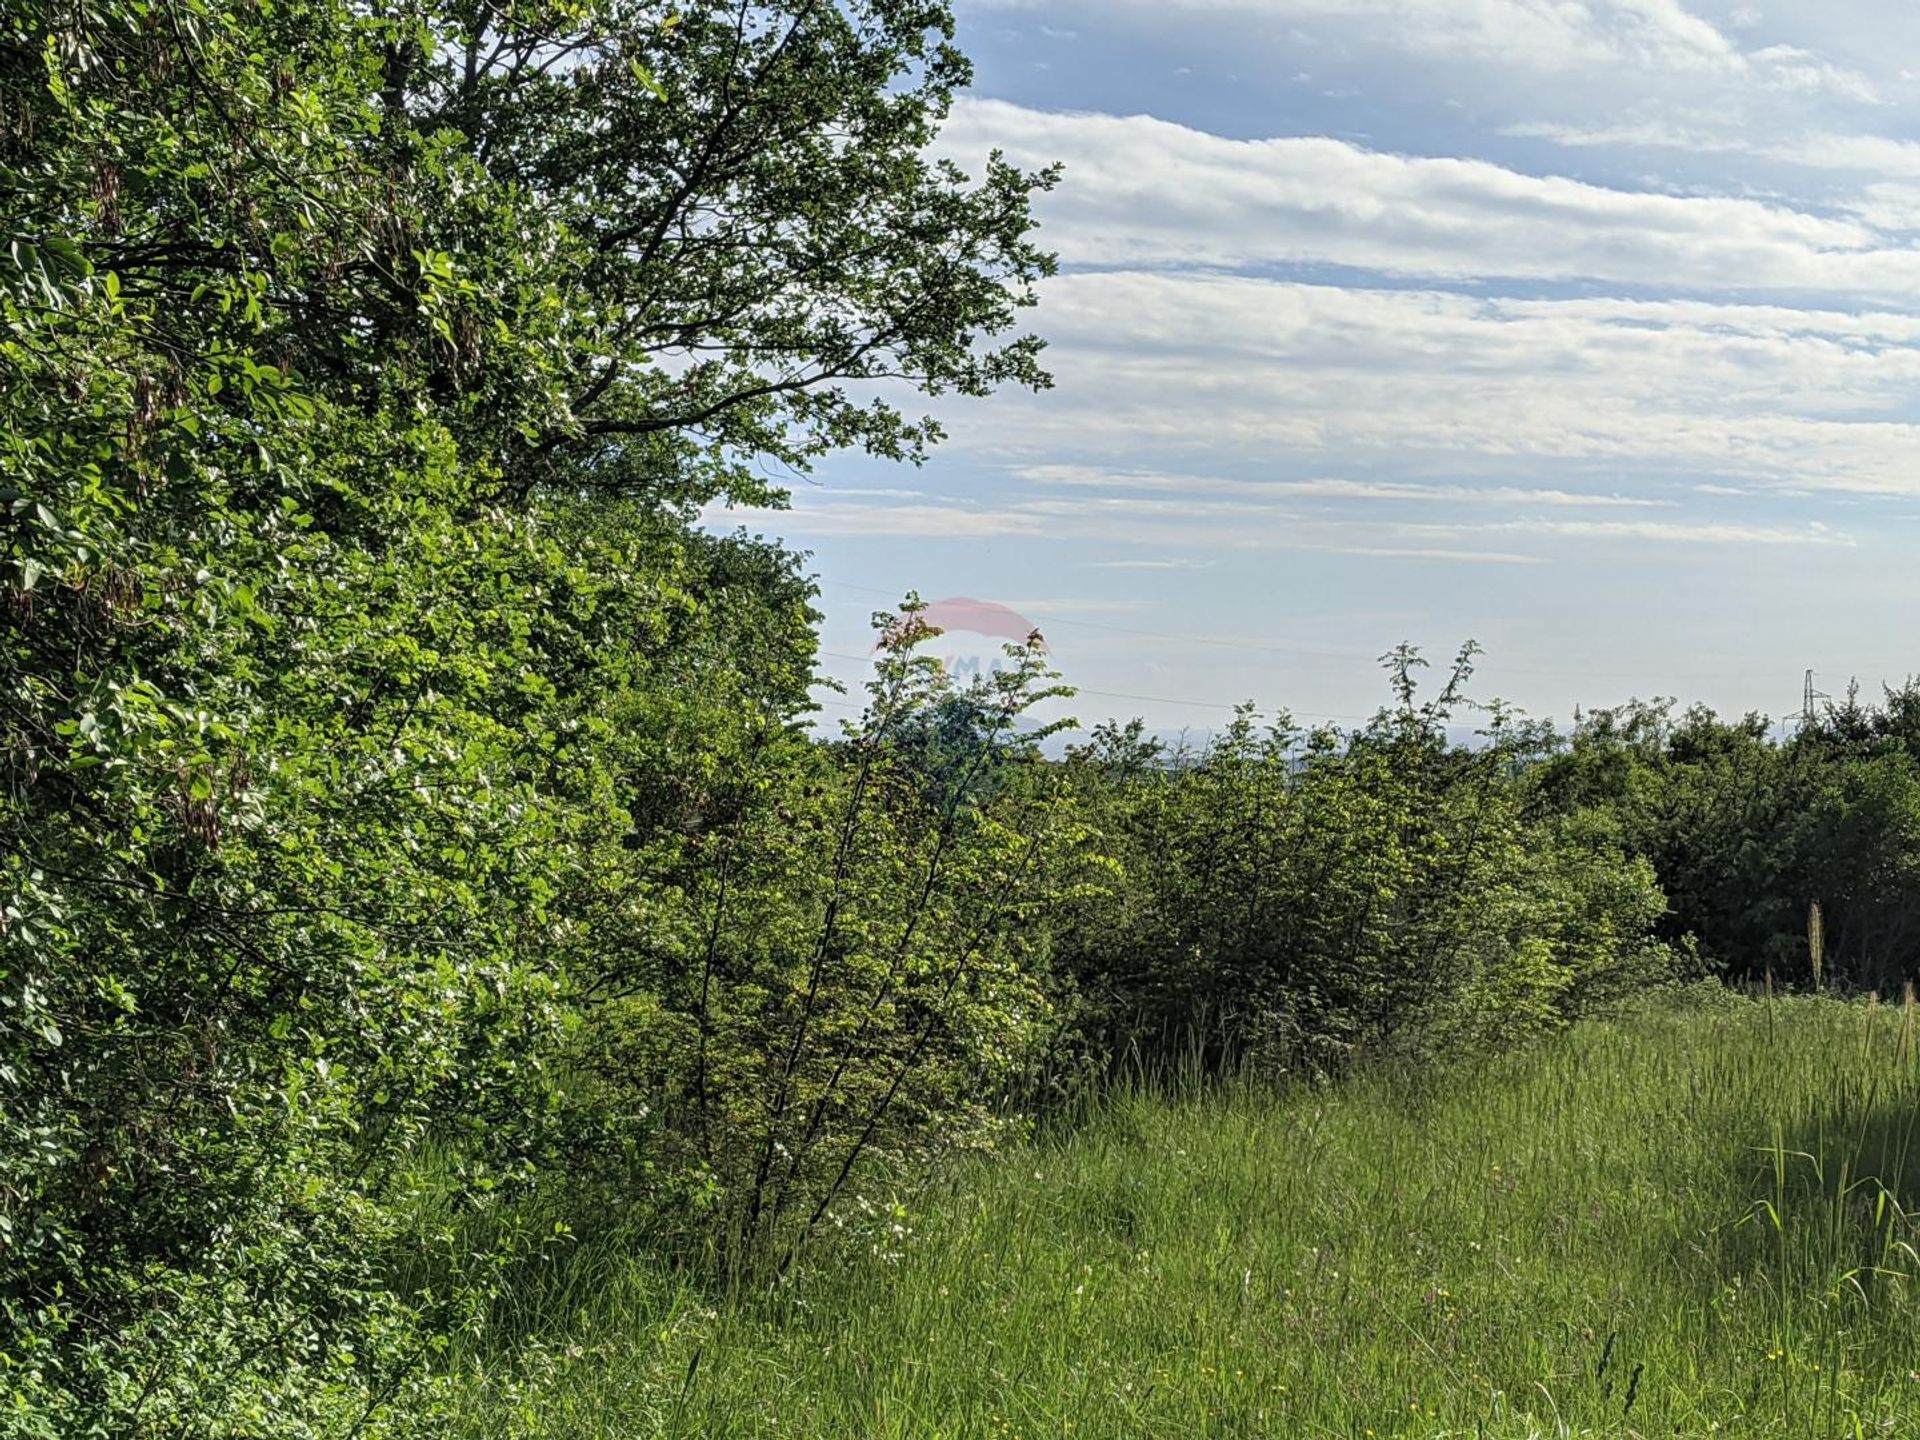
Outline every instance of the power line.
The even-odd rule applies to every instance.
[[[1075,695],[1200,708],[1232,713],[1242,708],[1239,704],[1123,692],[1110,692],[1069,684]],[[1286,713],[1310,720],[1336,720],[1363,723],[1372,719],[1373,715],[1362,715],[1299,711],[1289,709]],[[816,653],[827,657],[871,664],[873,656],[823,650]]]
[[[1259,642],[1199,636],[1074,620],[1035,614],[1029,618],[1047,625],[1096,630],[1138,637],[1174,640],[1184,643],[1200,644],[1318,658],[1350,659],[1361,658],[1358,651],[1282,646]],[[894,595],[898,593],[877,587],[861,586],[846,582],[822,580],[822,584],[874,594]]]
[[[1146,629],[1032,613],[1029,618],[1048,627],[1066,627],[1260,653],[1377,663],[1381,657],[1354,649],[1287,646],[1258,641]],[[1557,670],[1489,661],[1476,664],[1477,671],[1575,681],[1607,679],[1644,680],[1650,672],[1697,680],[1734,680],[1765,681],[1777,678],[1777,672],[1710,672],[1687,669],[1664,672],[1635,671]],[[819,583],[835,588],[898,598],[902,592],[823,578]]]

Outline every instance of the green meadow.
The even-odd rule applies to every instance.
[[[845,1251],[769,1296],[704,1296],[613,1250],[574,1252],[519,1289],[511,1352],[465,1354],[460,1421],[472,1437],[793,1436],[935,1437],[1304,1436],[1920,1436],[1920,1148],[1914,1145],[1920,1076],[1913,1006],[1725,1000],[1582,1026],[1526,1054],[1448,1078],[1372,1077],[1327,1090],[1280,1094],[1249,1085],[1137,1085],[1050,1134],[969,1165],[932,1193],[861,1196],[840,1234]]]

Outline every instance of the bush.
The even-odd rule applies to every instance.
[[[1170,1059],[1192,1050],[1211,1069],[1252,1060],[1266,1067],[1325,1074],[1364,1052],[1452,1053],[1521,1040],[1662,974],[1670,958],[1650,932],[1665,907],[1648,865],[1628,859],[1604,828],[1533,815],[1524,772],[1540,755],[1545,736],[1496,710],[1476,745],[1454,745],[1446,729],[1463,701],[1473,651],[1467,650],[1436,697],[1423,703],[1414,696],[1412,651],[1390,657],[1399,703],[1353,734],[1276,723],[1261,730],[1249,710],[1199,754],[1163,753],[1134,730],[1105,729],[1071,758],[1076,790],[1119,862],[1121,878],[1062,922],[1055,939],[1059,965],[1074,979],[1111,1055]]]
[[[598,1138],[578,1152],[574,1182],[596,1175],[601,1209],[684,1256],[704,1253],[732,1276],[782,1269],[869,1170],[964,1145],[991,1144],[1005,1117],[998,1106],[1049,1015],[1035,917],[1074,831],[1037,748],[1048,728],[1023,721],[1034,703],[1057,693],[1037,652],[1015,647],[1008,668],[961,690],[914,646],[927,634],[912,608],[882,631],[881,659],[865,714],[830,746],[790,732],[763,733],[727,779],[728,794],[694,830],[660,828],[609,861],[605,880],[624,900],[568,959],[581,1026],[570,1052],[576,1134]]]
[[[1911,977],[1920,926],[1920,756],[1912,741],[1911,717],[1920,710],[1920,691],[1890,691],[1882,707],[1865,705],[1855,696],[1815,717],[1786,742],[1771,741],[1763,717],[1727,722],[1698,706],[1677,716],[1667,704],[1636,704],[1586,716],[1566,750],[1543,765],[1536,780],[1543,802],[1562,814],[1603,816],[1630,851],[1652,865],[1672,905],[1661,930],[1676,942],[1691,936],[1720,975],[1738,980],[1808,988],[1817,981],[1808,937],[1812,911],[1820,907],[1823,982],[1894,990]]]

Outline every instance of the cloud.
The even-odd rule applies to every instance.
[[[1194,497],[1160,498],[1103,495],[1078,497],[1070,501],[1030,501],[1017,508],[1046,517],[1049,535],[1160,541],[1181,537],[1181,530],[1207,535],[1214,542],[1253,546],[1273,545],[1344,550],[1394,541],[1458,540],[1526,536],[1553,540],[1622,541],[1659,544],[1832,546],[1853,544],[1852,538],[1819,523],[1796,527],[1691,520],[1651,521],[1574,520],[1527,517],[1459,523],[1349,517],[1306,517],[1286,508],[1246,501],[1226,501]]]
[[[1853,546],[1853,539],[1818,523],[1798,528],[1719,523],[1587,522],[1516,520],[1471,527],[1428,526],[1419,528],[1438,536],[1450,535],[1523,534],[1563,539],[1632,541],[1666,545]]]
[[[1879,176],[1920,177],[1920,143],[1870,134],[1817,132],[1787,141],[1767,145],[1759,152],[1770,158],[1818,169],[1852,171]]]
[[[1880,96],[1870,77],[1812,50],[1780,43],[1752,48],[1676,0],[1106,0],[1108,8],[1122,17],[1148,22],[1198,15],[1209,21],[1237,21],[1257,34],[1280,34],[1282,25],[1311,40],[1334,41],[1369,54],[1395,52],[1422,63],[1455,62],[1529,75],[1591,76],[1618,81],[1624,71],[1667,81],[1732,82],[1790,94],[1827,95],[1856,103],[1877,103]],[[974,0],[975,9],[1038,9],[1043,0]],[[1759,18],[1736,11],[1728,20],[1733,29],[1753,29]]]
[[[1428,547],[1424,548],[1370,546],[1327,547],[1340,554],[1361,557],[1453,561],[1460,562],[1511,565],[1539,565],[1547,563],[1542,557],[1510,552],[1463,550]]]
[[[1000,101],[970,100],[958,104],[941,142],[949,154],[972,158],[998,148],[1019,164],[1065,163],[1067,180],[1042,206],[1043,236],[1077,266],[1195,268],[1332,266],[1453,283],[1476,281],[1590,282],[1707,294],[1742,292],[1903,302],[1920,291],[1920,252],[1858,218],[1729,196],[1678,195],[1611,188],[1565,177],[1529,175],[1481,160],[1391,155],[1327,137],[1234,140],[1151,117],[1045,113]]]
[[[1121,8],[1244,16],[1260,22],[1332,22],[1368,41],[1399,45],[1421,55],[1521,64],[1557,69],[1621,63],[1665,70],[1725,70],[1741,68],[1745,59],[1729,37],[1673,0],[1158,0],[1118,0]],[[1041,0],[986,0],[978,9],[1037,8]]]
[[[1673,149],[1695,154],[1752,152],[1752,141],[1702,128],[1691,128],[1671,120],[1651,119],[1639,121],[1586,125],[1545,121],[1516,122],[1502,127],[1499,133],[1507,137],[1543,139],[1570,148],[1595,149]]]
[[[1505,137],[1544,140],[1568,148],[1584,150],[1665,150],[1693,157],[1735,155],[1815,173],[1821,178],[1853,185],[1862,177],[1874,177],[1854,193],[1841,192],[1829,201],[1829,208],[1840,208],[1881,233],[1920,230],[1920,207],[1915,204],[1916,187],[1909,182],[1920,179],[1920,143],[1871,133],[1818,130],[1769,139],[1733,125],[1722,131],[1672,120],[1651,119],[1593,125],[1537,121],[1508,124],[1499,133]]]
[[[1288,507],[1255,500],[1083,493],[1068,498],[1016,501],[987,512],[962,506],[888,505],[853,506],[798,496],[791,511],[747,511],[754,526],[787,536],[859,539],[1023,537],[1052,544],[1081,541],[1222,550],[1298,550],[1387,558],[1469,560],[1503,564],[1537,563],[1549,556],[1514,544],[1535,541],[1550,552],[1569,543],[1706,547],[1851,545],[1852,539],[1823,525],[1767,526],[1712,520],[1631,521],[1573,520],[1528,516],[1460,522],[1382,518],[1377,512],[1335,516],[1302,514]],[[1128,608],[1132,602],[1021,601],[1017,610],[1093,613]],[[1201,568],[1159,556],[1134,561],[1099,561],[1093,568]]]
[[[1829,94],[1864,104],[1878,104],[1882,101],[1878,90],[1868,78],[1858,72],[1838,66],[1809,51],[1794,46],[1778,45],[1752,52],[1749,62],[1764,84],[1772,89],[1807,95]]]
[[[809,481],[811,486],[836,496],[846,496],[853,495],[868,498],[907,499],[927,499],[927,491],[919,489],[867,486],[836,483],[830,486],[821,486]]]
[[[1200,570],[1210,568],[1215,562],[1182,557],[1162,557],[1162,558],[1076,562],[1076,568],[1124,570],[1165,570],[1169,571]]]
[[[1665,499],[1507,486],[1469,486],[1445,483],[1365,481],[1326,477],[1292,480],[1240,480],[1217,476],[1144,472],[1083,465],[1052,464],[1020,467],[1015,473],[1036,484],[1126,490],[1161,490],[1194,494],[1217,492],[1265,496],[1451,504],[1595,507],[1665,507],[1675,503]]]
[[[980,510],[959,505],[862,503],[815,500],[809,491],[799,493],[790,510],[712,506],[702,515],[705,523],[720,530],[742,526],[785,536],[802,535],[853,538],[938,538],[971,539],[1036,533],[1044,528],[1044,518],[1036,514],[1005,510]]]
[[[1174,495],[1203,486],[1216,496],[1301,506],[1322,502],[1505,506],[1514,512],[1656,500],[1700,481],[1832,492],[1920,495],[1920,316],[1680,300],[1484,298],[1435,291],[1345,288],[1241,276],[1133,271],[1071,274],[1055,282],[1045,307],[1057,388],[1040,398],[1003,397],[989,429],[975,430],[955,411],[953,445],[1050,488]],[[1326,478],[1330,464],[1364,475]]]

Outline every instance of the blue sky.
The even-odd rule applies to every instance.
[[[1208,730],[1241,698],[1315,718],[1366,715],[1387,693],[1374,658],[1404,638],[1439,659],[1470,636],[1488,649],[1476,690],[1546,716],[1653,694],[1778,714],[1797,708],[1805,668],[1828,690],[1920,672],[1920,7],[1859,0],[1047,0],[961,0],[962,41],[979,73],[941,141],[963,163],[997,146],[1021,163],[1064,162],[1062,186],[1042,203],[1043,236],[1064,262],[1035,313],[1057,388],[939,410],[951,439],[921,471],[839,460],[796,488],[790,513],[726,516],[811,551],[826,609],[823,668],[851,683],[865,672],[867,612],[903,591],[1000,601],[1039,623],[1087,721],[1141,713],[1157,728]]]

